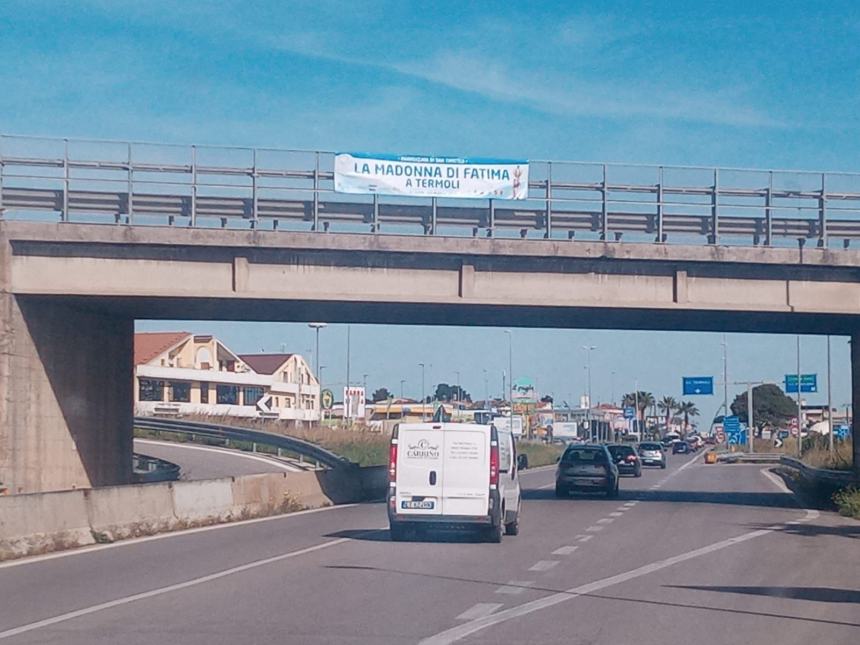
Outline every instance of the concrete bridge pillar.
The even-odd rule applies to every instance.
[[[0,231],[0,480],[10,493],[24,493],[129,483],[132,471],[133,377],[133,320],[82,310],[52,298],[35,299],[15,296],[9,292],[9,248]]]

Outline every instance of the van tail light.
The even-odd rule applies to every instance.
[[[395,441],[390,444],[389,455],[389,464],[388,468],[389,482],[392,483],[396,482],[397,470],[397,453],[398,445]]]
[[[490,486],[498,486],[499,482],[499,468],[500,462],[498,441],[492,441],[490,447]]]

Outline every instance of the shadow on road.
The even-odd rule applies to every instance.
[[[415,531],[408,536],[408,542],[419,543],[425,542],[444,543],[479,543],[485,541],[478,530],[451,530],[425,529]],[[327,534],[323,537],[338,538],[345,538],[360,541],[383,542],[392,542],[388,529],[366,530],[359,530],[347,529]]]
[[[707,586],[685,585],[665,585],[663,587],[686,590],[693,590],[764,596],[785,599],[793,599],[832,603],[847,603],[856,604],[860,603],[860,590],[832,588],[828,587],[791,587],[769,586]]]
[[[808,523],[791,525],[791,524],[772,526],[774,525],[751,525],[749,529],[754,530],[766,529],[795,536],[810,537],[824,536],[843,537],[854,539],[860,539],[860,525],[854,525],[832,526]]]
[[[417,578],[443,580],[478,585],[488,588],[496,588],[501,585],[516,587],[521,586],[527,592],[536,592],[546,594],[567,594],[572,599],[577,597],[691,610],[722,613],[735,617],[742,615],[783,619],[792,621],[852,627],[860,627],[860,623],[748,609],[728,608],[717,607],[712,604],[699,604],[634,598],[598,593],[576,594],[564,589],[543,586],[519,585],[510,581],[486,580],[456,576],[402,570],[390,568],[361,565],[324,565],[326,569],[407,576]],[[825,602],[841,602],[856,603],[859,591],[824,588],[764,587],[719,587],[666,585],[663,587],[690,590],[722,591],[731,592],[735,590],[787,590],[786,595],[778,596],[773,593],[764,593],[748,592],[753,594],[786,598],[809,599]],[[819,596],[814,598],[804,598],[806,594]],[[831,598],[825,597],[830,592]]]
[[[626,489],[622,486],[617,497],[611,501],[629,501],[694,504],[698,503],[779,508],[797,509],[796,503],[791,495],[777,492],[771,493],[703,491],[669,490],[638,490]],[[524,500],[557,500],[553,489],[532,489],[521,492]],[[592,500],[606,500],[604,493],[576,493],[572,494],[571,499]]]

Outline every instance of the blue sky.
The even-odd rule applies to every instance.
[[[5,0],[0,6],[0,131],[9,133],[344,150],[778,168],[860,170],[860,10],[855,2],[601,2],[307,2],[157,2]],[[584,388],[582,344],[595,344],[595,398],[609,398],[611,371],[617,374],[616,394],[635,379],[650,390],[677,395],[681,373],[717,373],[720,369],[719,335],[517,330],[515,373],[536,377],[541,387],[565,397]],[[353,375],[369,372],[368,385],[398,388],[402,377],[417,395],[418,361],[449,366],[435,380],[452,380],[457,368],[467,389],[482,394],[484,367],[498,376],[506,361],[505,336],[498,330],[398,329],[391,332],[357,326],[354,330]],[[730,337],[732,378],[776,378],[793,369],[793,338],[734,335]],[[193,329],[214,328],[239,350],[311,347],[309,331],[299,325],[168,324]],[[343,328],[326,330],[332,380],[344,380]],[[848,399],[847,356],[844,340],[836,342],[836,402]],[[811,366],[823,374],[822,339],[809,339]],[[707,411],[718,404],[705,398],[700,406]]]

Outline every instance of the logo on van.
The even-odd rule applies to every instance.
[[[407,449],[407,458],[426,459],[439,459],[439,449],[437,445],[433,445],[426,439],[422,439],[416,443],[418,444],[408,444]]]

